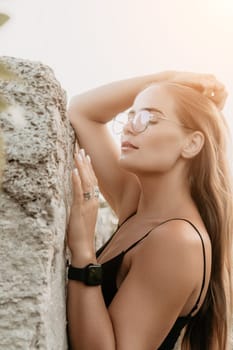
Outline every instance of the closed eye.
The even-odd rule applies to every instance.
[[[153,123],[158,123],[160,119],[166,119],[162,113],[158,111],[151,111],[150,118],[150,122]]]

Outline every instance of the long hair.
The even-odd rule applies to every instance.
[[[226,123],[223,116],[214,103],[199,91],[192,88],[174,83],[164,83],[165,86],[171,94],[175,101],[177,115],[181,122],[192,129],[201,131],[204,135],[205,139],[204,146],[200,152],[195,158],[191,160],[189,170],[189,177],[191,193],[210,237],[212,250],[212,266],[209,286],[205,300],[197,315],[192,318],[185,331],[181,348],[183,350],[227,350],[229,333],[231,324],[232,304],[232,290],[231,279],[232,257],[233,205],[232,189],[232,185],[229,166],[229,160],[227,157],[227,145],[226,140],[228,135]]]

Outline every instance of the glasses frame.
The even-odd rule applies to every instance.
[[[172,120],[166,117],[163,112],[158,109],[154,108],[144,108],[136,112],[132,110],[126,111],[128,112],[123,112],[116,116],[113,120],[113,130],[114,134],[118,135],[122,133],[125,125],[129,123],[133,131],[138,134],[144,132],[148,127],[150,123],[155,124],[160,120],[165,120],[187,129],[193,130],[192,128],[188,127],[182,123],[178,122],[179,121]],[[135,124],[134,121],[137,116],[143,112],[148,112],[148,119],[145,124],[143,128],[139,130],[135,128]],[[117,133],[114,129],[115,122],[122,125],[122,130],[118,132]],[[117,120],[118,115],[125,115],[127,120],[125,122]],[[130,113],[135,113],[133,116],[130,117]],[[154,114],[155,112],[160,114],[159,116]]]

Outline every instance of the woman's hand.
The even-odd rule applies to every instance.
[[[223,109],[227,97],[227,93],[224,85],[218,81],[214,75],[208,74],[202,74],[186,72],[173,72],[172,78],[168,80],[173,82],[191,87],[201,92],[214,102],[217,107],[221,110]]]
[[[85,151],[82,149],[75,156],[75,160],[76,170],[75,168],[72,174],[73,194],[73,201],[70,215],[68,231],[68,237],[67,242],[72,254],[72,265],[76,266],[85,264],[91,262],[95,259],[95,251],[94,238],[98,209],[99,206],[98,201],[99,189],[98,191],[97,180],[91,164],[90,157],[85,155]]]

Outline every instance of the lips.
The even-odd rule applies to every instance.
[[[138,149],[138,147],[128,141],[123,141],[121,144],[121,148],[124,149]]]

